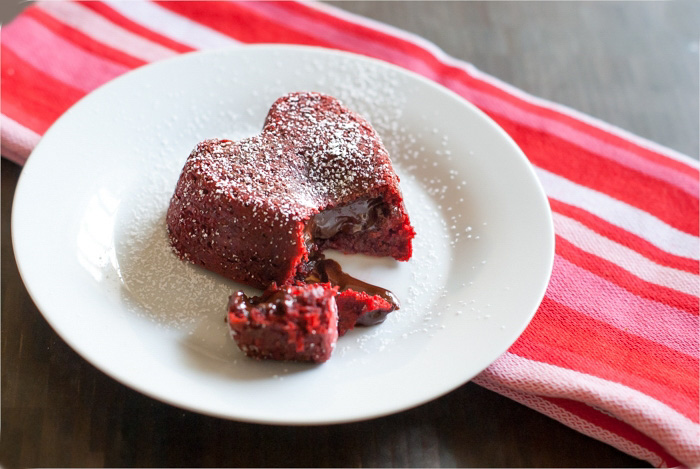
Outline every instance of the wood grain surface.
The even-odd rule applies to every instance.
[[[271,426],[228,421],[184,411],[152,399],[123,386],[86,362],[55,334],[31,300],[19,276],[12,249],[10,219],[12,196],[22,168],[2,159],[2,229],[1,410],[0,465],[10,467],[392,467],[650,467],[645,463],[574,431],[530,409],[470,383],[425,405],[391,416],[358,423],[309,427]],[[335,6],[385,22],[425,37],[449,53],[517,87],[584,112],[696,158],[698,154],[698,48],[700,3],[688,2],[376,2],[337,2]]]

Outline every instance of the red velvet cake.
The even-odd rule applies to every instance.
[[[404,206],[396,175],[380,138],[365,119],[345,107],[335,98],[315,92],[298,92],[283,96],[272,105],[260,135],[237,141],[214,139],[199,143],[188,158],[181,174],[167,214],[167,224],[171,243],[180,257],[236,281],[264,289],[273,282],[284,285],[306,277],[317,254],[330,247],[343,252],[392,257],[404,261],[411,257],[414,231]]]
[[[247,356],[260,359],[288,360],[321,363],[329,359],[334,348],[338,337],[338,317],[335,297],[336,289],[328,284],[311,284],[277,287],[274,283],[259,297],[248,298],[242,291],[230,296],[228,308],[228,322],[231,333],[238,346]]]
[[[335,298],[338,310],[339,319],[338,326],[338,335],[342,336],[357,325],[369,326],[378,324],[384,321],[389,313],[395,310],[395,306],[390,303],[385,299],[378,295],[371,295],[365,292],[360,292],[353,290],[346,290],[339,293]]]

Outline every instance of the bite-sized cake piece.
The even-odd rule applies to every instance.
[[[227,318],[231,334],[238,346],[247,356],[260,359],[288,360],[321,363],[329,359],[335,346],[338,336],[338,316],[335,295],[337,289],[327,284],[310,284],[278,287],[273,283],[261,296],[248,298],[243,292],[238,292],[230,297]]]
[[[365,292],[360,292],[352,290],[346,290],[339,293],[335,298],[337,304],[339,320],[338,323],[338,335],[342,336],[357,325],[369,326],[378,324],[384,321],[389,313],[395,310],[395,306],[391,304],[385,299],[378,295],[371,295]]]
[[[305,279],[307,283],[312,284],[318,282],[328,283],[337,288],[339,293],[336,297],[339,321],[338,328],[339,336],[344,335],[348,330],[352,329],[357,325],[369,326],[378,324],[384,321],[389,313],[400,308],[397,298],[391,291],[362,281],[349,275],[343,271],[339,263],[331,259],[319,259],[314,263],[311,271]]]
[[[305,277],[316,254],[330,247],[346,253],[360,253],[377,256],[390,256],[402,261],[411,258],[414,231],[405,208],[395,172],[379,136],[365,119],[348,109],[333,97],[313,92],[298,92],[283,96],[272,105],[260,135],[237,141],[214,139],[200,142],[189,156],[182,171],[167,213],[167,224],[171,243],[180,257],[236,281],[264,289],[272,282],[287,284]]]

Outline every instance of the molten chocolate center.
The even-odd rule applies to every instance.
[[[378,222],[381,218],[386,206],[383,202],[381,198],[369,198],[358,200],[346,205],[325,210],[313,216],[307,225],[306,230],[312,239],[329,239],[340,233],[351,234],[376,228]]]
[[[281,315],[285,314],[287,310],[292,308],[294,298],[283,290],[277,290],[275,291],[266,291],[260,296],[247,297],[243,292],[237,292],[231,301],[235,308],[247,312],[250,307],[263,307],[277,314]]]
[[[381,287],[364,282],[345,273],[336,261],[324,258],[317,250],[318,242],[331,239],[338,235],[350,235],[361,232],[377,229],[382,219],[388,212],[388,206],[379,197],[360,199],[346,205],[332,208],[322,211],[311,218],[305,228],[305,238],[310,257],[311,270],[305,278],[306,283],[328,283],[339,288],[339,292],[347,290],[366,293],[371,296],[379,296],[388,302],[391,307],[387,310],[380,309],[366,312],[358,319],[358,323],[364,325],[373,325],[383,322],[389,312],[399,309],[399,302],[396,296],[390,291]]]
[[[381,287],[364,282],[351,276],[343,271],[341,266],[335,261],[331,259],[319,259],[315,263],[312,271],[305,280],[307,283],[328,282],[334,286],[338,286],[340,292],[347,290],[351,290],[360,292],[364,292],[372,296],[378,295],[384,299],[392,305],[392,310],[399,310],[399,302],[396,296],[390,291]]]

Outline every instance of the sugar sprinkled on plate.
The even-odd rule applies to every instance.
[[[430,306],[444,296],[448,273],[439,267],[452,258],[456,243],[468,237],[458,235],[471,230],[461,209],[454,205],[440,206],[450,192],[463,192],[464,186],[457,171],[444,165],[452,153],[449,140],[434,123],[427,120],[422,132],[410,132],[400,124],[408,97],[403,90],[402,78],[383,69],[365,69],[352,60],[342,61],[332,71],[312,62],[300,65],[309,69],[305,74],[317,73],[315,90],[334,95],[350,108],[367,118],[380,135],[400,176],[407,208],[418,233],[414,241],[414,258],[398,269],[407,281],[401,296],[402,308],[391,315],[385,323],[372,329],[359,328],[354,335],[363,337],[353,346],[368,352],[382,352],[398,340],[419,334],[440,332],[441,318]],[[228,297],[234,290],[246,288],[181,261],[172,253],[166,235],[164,217],[177,177],[187,155],[197,140],[214,137],[235,139],[252,136],[259,132],[266,109],[277,97],[289,91],[280,82],[268,82],[257,88],[255,101],[238,108],[224,98],[214,98],[207,104],[192,102],[192,115],[173,115],[171,120],[155,125],[163,151],[159,154],[144,156],[147,176],[120,210],[120,228],[116,250],[124,286],[123,294],[133,313],[165,327],[191,331],[194,324],[203,320],[220,321]],[[349,343],[341,339],[336,353],[346,353]],[[143,133],[136,138],[156,138],[151,134]],[[185,129],[181,136],[173,129]],[[235,84],[237,77],[230,77],[231,83]]]

